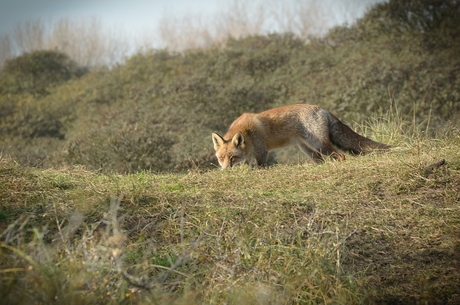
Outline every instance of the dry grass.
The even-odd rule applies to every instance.
[[[229,171],[190,172],[186,174],[168,174],[102,175],[79,168],[45,170],[23,167],[4,157],[0,161],[0,288],[0,298],[10,304],[146,304],[242,304],[298,304],[423,303],[456,304],[460,303],[460,152],[459,131],[451,128],[443,139],[419,138],[411,142],[405,137],[389,137],[396,148],[387,154],[348,158],[346,162],[331,162],[321,165],[278,165],[267,170],[258,170],[242,167]]]

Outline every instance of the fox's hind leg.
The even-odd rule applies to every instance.
[[[322,155],[318,152],[312,149],[310,149],[307,145],[303,144],[298,144],[299,149],[315,162],[318,163],[324,162],[324,159]]]
[[[327,157],[331,157],[337,161],[341,161],[345,160],[345,155],[342,153],[336,150],[331,143],[317,143],[320,145],[316,145],[315,149],[311,148],[308,144],[301,143],[297,145],[306,155],[313,159],[316,163],[320,163],[325,161]]]

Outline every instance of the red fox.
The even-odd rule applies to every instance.
[[[337,148],[353,154],[363,154],[378,150],[388,150],[390,146],[369,139],[358,134],[332,114],[326,110],[314,105],[302,104],[296,104],[272,109],[259,113],[244,113],[232,123],[227,133],[222,137],[216,133],[212,133],[212,140],[218,161],[223,170],[243,162],[249,164],[254,158],[259,166],[264,168],[267,164],[268,151],[292,145],[296,145],[308,156],[318,163],[323,162],[328,156],[340,161],[345,160],[345,155],[341,152]]]

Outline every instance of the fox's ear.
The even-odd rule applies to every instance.
[[[233,145],[238,148],[244,148],[244,137],[242,133],[240,132],[239,132],[233,136],[232,141]]]
[[[224,144],[224,140],[221,136],[216,133],[212,133],[212,140],[214,145],[214,149],[217,151],[219,147],[223,145]]]

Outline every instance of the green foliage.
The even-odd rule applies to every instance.
[[[30,153],[30,162],[51,165],[80,164],[107,172],[174,171],[196,168],[211,168],[215,162],[210,137],[211,132],[224,133],[233,120],[244,112],[257,112],[277,106],[301,102],[319,105],[329,110],[346,122],[361,121],[396,110],[402,119],[410,119],[432,133],[447,120],[456,121],[460,112],[459,73],[460,62],[459,17],[458,1],[415,0],[411,1],[391,1],[378,4],[353,26],[334,28],[325,37],[306,44],[292,34],[275,34],[228,40],[225,47],[218,49],[191,50],[178,54],[155,50],[134,55],[123,64],[107,69],[94,70],[83,75],[64,55],[51,52],[27,54],[12,60],[2,73],[4,77],[0,93],[0,125],[2,150],[24,161],[24,155]],[[296,163],[299,155],[291,152],[282,162]],[[23,149],[33,142],[35,149]]]
[[[435,0],[420,0],[400,1],[392,0],[385,8],[388,13],[389,20],[390,20],[394,23],[389,26],[396,26],[396,29],[400,31],[405,31],[434,32],[440,30],[438,29],[448,30],[447,34],[452,34],[451,30],[458,30],[460,27],[457,21],[460,15],[460,3],[456,0],[449,0],[445,1]]]
[[[77,66],[66,54],[54,51],[36,51],[8,61],[0,73],[0,128],[2,147],[3,152],[14,155],[17,160],[23,163],[38,165],[49,159],[52,152],[57,151],[62,144],[69,126],[75,117],[75,105],[70,95],[77,89],[67,87],[68,81],[82,76],[87,70]]]
[[[363,40],[383,35],[388,36],[395,36],[408,34],[419,38],[423,38],[421,42],[426,46],[441,40],[454,40],[460,29],[458,21],[460,17],[460,5],[458,1],[454,0],[441,1],[439,0],[414,0],[402,1],[392,0],[390,1],[377,4],[361,19],[350,29],[339,28],[334,31],[344,31],[348,39]]]
[[[85,164],[88,168],[97,169],[101,169],[107,172],[132,172],[141,171],[147,169],[152,169],[156,171],[166,170],[170,167],[171,161],[171,157],[168,151],[174,143],[167,135],[168,132],[161,126],[156,126],[153,120],[149,122],[141,121],[134,121],[130,124],[113,116],[109,122],[104,117],[99,127],[92,129],[83,137],[79,137],[75,140],[70,142],[66,147],[66,151],[65,160],[72,164]],[[104,124],[110,122],[110,126]]]
[[[79,77],[88,71],[84,68],[80,67],[71,59],[66,54],[56,51],[50,51],[44,50],[30,53],[26,53],[16,58],[7,60],[0,75],[0,94],[6,94],[10,93],[15,94],[24,92],[43,95],[49,94],[49,87],[61,84],[75,77]]]

